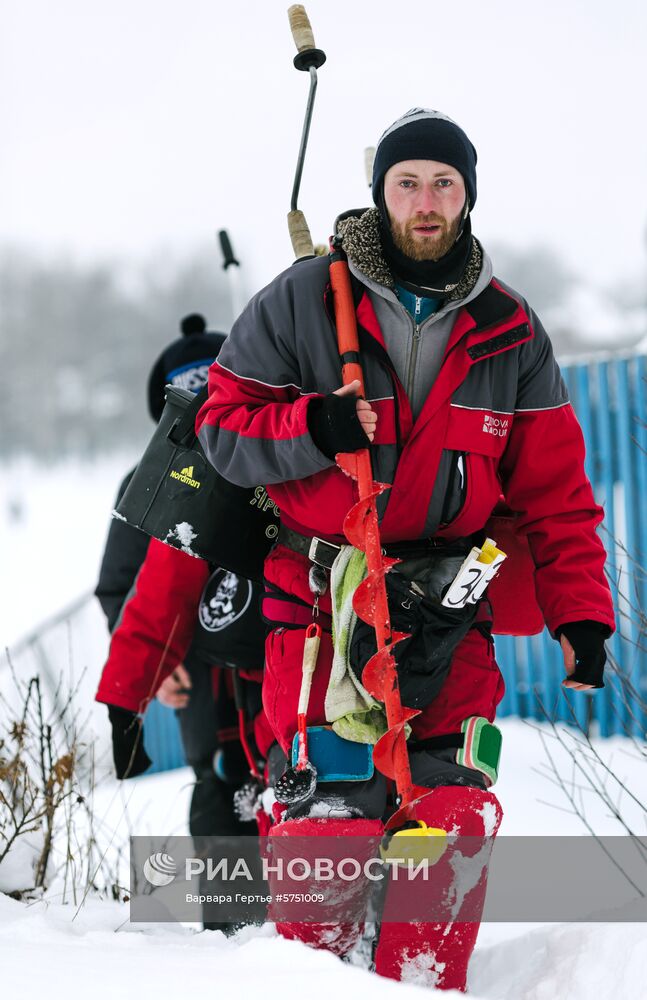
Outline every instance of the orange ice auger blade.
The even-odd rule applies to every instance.
[[[357,588],[353,597],[353,608],[358,616],[364,621],[373,622],[379,598],[379,589],[382,584],[383,576],[398,560],[383,558],[384,567],[383,572],[377,576],[369,573]]]
[[[367,691],[375,698],[383,700],[384,686],[388,678],[392,660],[392,651],[400,640],[408,637],[407,633],[392,632],[393,640],[391,645],[379,650],[367,661],[362,674],[362,682]],[[414,715],[419,714],[417,710],[413,710]],[[403,713],[409,710],[403,707]],[[368,621],[371,619],[362,619]]]
[[[404,729],[408,720],[419,714],[419,710],[402,707],[402,720],[396,725],[390,728],[378,741],[374,748],[373,759],[376,767],[389,778],[397,780],[398,766],[398,753],[399,741],[407,738]]]
[[[395,644],[405,638],[405,633],[392,633],[384,575],[398,561],[384,557],[381,544],[376,499],[389,488],[388,484],[376,483],[373,479],[369,449],[336,456],[337,465],[357,482],[359,500],[346,515],[343,530],[350,544],[366,553],[367,577],[358,588],[353,601],[356,614],[375,628],[377,651],[364,668],[362,680],[370,694],[385,705],[388,732],[377,742],[373,752],[374,765],[383,773],[394,779],[401,808],[411,801],[416,795],[412,782],[406,742],[405,724],[419,712],[402,706],[393,651]],[[365,396],[363,373],[359,361],[359,347],[356,318],[347,260],[340,245],[333,241],[330,256],[330,276],[333,295],[339,352],[342,363],[342,382],[346,385],[358,378],[360,384],[360,395]]]
[[[362,498],[362,500],[351,508],[344,519],[344,532],[348,540],[357,547],[365,548],[365,539],[367,532],[372,530],[372,516],[375,509],[375,499],[391,487],[387,484],[371,482],[371,494]],[[337,463],[354,479],[359,482],[359,476],[349,472],[348,465],[345,460],[350,457],[358,461],[362,452],[350,454],[341,454],[337,456]]]

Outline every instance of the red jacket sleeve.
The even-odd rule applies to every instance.
[[[581,620],[595,620],[614,628],[614,615],[609,588],[604,574],[605,550],[595,530],[603,518],[603,510],[595,503],[590,483],[584,474],[584,443],[579,425],[570,404],[551,411],[517,413],[504,459],[504,490],[507,503],[520,515],[516,525],[527,536],[536,569],[535,578],[537,597],[548,627],[553,631],[561,624]]]
[[[196,431],[208,458],[224,478],[240,486],[269,485],[308,478],[336,464],[317,448],[308,430],[307,410],[315,394],[304,393],[297,341],[298,330],[311,328],[310,317],[295,315],[294,283],[300,280],[291,267],[253,297],[236,322],[209,374],[209,397],[197,416]],[[313,298],[312,307],[318,316],[321,309],[319,301]]]
[[[536,316],[530,311],[535,331],[535,339],[522,347],[516,408],[509,440],[499,468],[506,502],[518,514],[517,527],[527,538],[535,566],[536,594],[548,628],[553,631],[563,623],[584,620],[600,621],[613,629],[615,624],[611,595],[604,571],[606,552],[596,530],[603,518],[603,510],[596,502],[584,468],[585,448],[582,432],[572,407],[548,338]]]
[[[189,647],[195,629],[200,596],[209,575],[208,564],[156,540],[152,539],[132,592],[126,603],[120,620],[112,636],[108,659],[103,670],[95,700],[142,713],[164,680],[183,659]]]

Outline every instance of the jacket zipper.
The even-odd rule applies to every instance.
[[[421,335],[419,320],[421,309],[421,298],[416,297],[415,312],[415,319],[412,318],[414,328],[411,354],[407,379],[407,395],[410,401],[412,400],[414,382],[415,380],[415,369],[417,360],[417,356]]]

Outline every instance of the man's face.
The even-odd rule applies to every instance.
[[[384,180],[384,195],[394,241],[400,250],[414,260],[439,260],[451,249],[459,232],[466,195],[463,177],[454,167],[432,160],[410,160],[397,163],[386,172]]]

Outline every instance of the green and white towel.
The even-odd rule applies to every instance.
[[[364,552],[350,545],[343,545],[331,568],[331,591],[333,618],[333,635],[334,657],[325,702],[326,719],[339,736],[353,742],[374,744],[387,730],[385,707],[373,698],[363,686],[350,666],[349,655],[352,633],[358,618],[351,605],[355,591],[366,575],[366,560]]]

